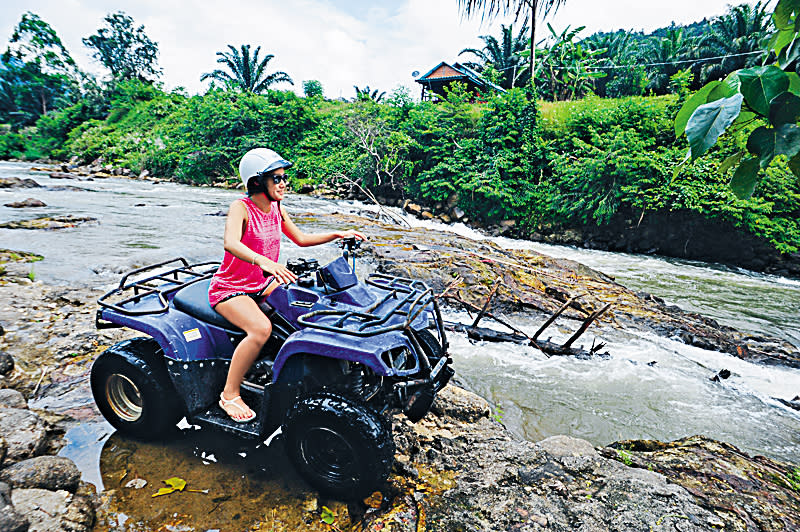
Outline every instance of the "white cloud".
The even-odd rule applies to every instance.
[[[295,81],[294,90],[301,92],[303,80],[316,79],[322,82],[327,97],[353,97],[353,84],[388,91],[405,84],[416,96],[417,88],[411,75],[413,71],[425,72],[441,61],[456,61],[462,48],[481,46],[477,35],[498,33],[500,20],[482,24],[479,19],[465,20],[459,15],[457,0],[411,0],[377,3],[366,0],[337,1],[333,0],[231,0],[219,1],[197,0],[141,0],[133,1],[81,0],[12,0],[0,5],[0,42],[4,45],[23,13],[31,10],[53,26],[81,68],[100,74],[103,69],[91,60],[80,39],[96,32],[107,13],[122,10],[144,25],[147,35],[159,44],[163,80],[168,89],[183,85],[190,93],[202,92],[206,84],[199,82],[201,74],[217,68],[215,52],[227,49],[227,44],[261,46],[261,54],[274,53],[269,69],[286,71]],[[650,31],[672,23],[687,23],[724,13],[727,0],[675,0],[662,4],[629,0],[568,0],[552,20],[555,29],[585,25],[584,37],[595,31],[612,31],[620,28]]]

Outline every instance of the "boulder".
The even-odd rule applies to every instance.
[[[39,454],[46,448],[49,425],[35,413],[27,409],[19,408],[0,408],[0,437],[6,440],[7,446],[6,462],[16,462],[30,458]]]
[[[465,215],[465,212],[461,209],[457,207],[455,207],[451,209],[450,213],[452,218],[457,221],[462,219]]]
[[[420,205],[413,203],[409,203],[404,206],[405,211],[413,215],[418,216],[422,213],[422,208]]]
[[[7,375],[13,371],[14,367],[14,361],[12,356],[4,352],[0,352],[0,375]]]
[[[53,179],[78,179],[79,177],[78,175],[70,173],[60,172],[53,172],[49,174],[49,177]]]
[[[6,484],[0,482],[0,531],[7,532],[25,532],[29,530],[29,524],[28,520],[17,512],[12,503],[11,488]]]
[[[42,186],[32,179],[27,178],[11,177],[4,178],[0,177],[0,188],[41,188]]]
[[[33,198],[28,198],[24,200],[17,202],[13,202],[4,204],[4,206],[12,208],[40,207],[46,207],[46,204],[40,200]]]
[[[427,220],[433,219],[434,217],[433,213],[431,211],[425,210],[420,214],[420,217]]]
[[[95,518],[94,508],[89,498],[83,495],[76,495],[64,490],[52,491],[36,488],[29,489],[14,489],[11,493],[12,503],[17,512],[25,516],[30,522],[30,531],[52,532],[68,531],[73,532],[87,532],[92,530]]]
[[[27,220],[7,222],[0,224],[0,228],[15,229],[45,229],[49,230],[58,229],[71,228],[86,223],[99,221],[95,218],[91,217],[82,217],[69,215],[61,216],[45,217]]]
[[[8,466],[0,471],[0,481],[8,484],[14,488],[39,488],[53,490],[65,490],[74,493],[79,486],[81,474],[74,462],[68,458],[57,456],[37,456]]]
[[[22,393],[13,389],[0,389],[0,408],[10,408],[23,409],[27,408],[27,401]]]

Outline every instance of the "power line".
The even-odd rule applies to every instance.
[[[765,50],[751,52],[723,55],[704,58],[680,60],[676,61],[652,63],[634,63],[623,65],[619,65],[597,66],[587,67],[587,70],[603,70],[626,69],[639,66],[645,67],[654,66],[676,65],[686,63],[695,63],[706,62],[714,60],[745,56],[765,53]],[[525,67],[525,65],[513,65],[500,69],[495,69],[498,71],[503,71],[515,68]],[[570,67],[555,67],[555,69],[567,69]]]

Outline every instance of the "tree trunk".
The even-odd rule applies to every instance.
[[[531,7],[531,52],[530,56],[531,58],[530,62],[531,84],[534,100],[536,96],[535,93],[536,88],[535,81],[535,54],[536,50],[535,41],[536,17],[536,12],[538,0],[532,0]]]

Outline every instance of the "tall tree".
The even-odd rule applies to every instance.
[[[519,85],[527,80],[524,64],[524,59],[518,54],[527,48],[527,21],[524,21],[517,35],[513,34],[513,25],[501,25],[501,40],[489,35],[483,35],[479,37],[484,43],[483,49],[467,48],[462,50],[459,55],[469,53],[477,57],[481,63],[470,62],[465,64],[479,72],[490,66],[501,74],[500,85],[504,88],[509,89]]]
[[[721,60],[716,60],[702,66],[700,80],[704,83],[714,79],[721,79],[734,70],[762,64],[767,54],[765,50],[765,41],[773,30],[771,15],[766,4],[758,2],[754,5],[743,4],[729,8],[728,12],[712,20],[709,32],[698,42],[694,52],[695,57],[699,59],[723,56]]]
[[[537,11],[544,19],[551,13],[555,13],[567,0],[458,0],[459,6],[468,17],[481,12],[482,19],[490,19],[499,14],[507,15],[514,12],[516,22],[521,17],[526,20],[529,12],[531,23],[530,54],[530,67],[531,83],[534,90],[536,54],[535,46],[536,22]]]
[[[133,19],[120,10],[119,12],[107,15],[104,19],[106,26],[99,29],[97,33],[82,40],[83,44],[92,50],[92,56],[103,64],[111,72],[113,80],[117,81],[137,79],[143,81],[153,81],[161,75],[161,69],[157,66],[158,52],[158,45],[146,35],[143,24],[135,28]]]
[[[665,37],[652,37],[643,45],[643,55],[651,65],[648,69],[649,82],[647,88],[663,95],[668,90],[671,77],[687,65],[680,62],[688,59],[697,42],[694,38],[687,37],[684,27],[671,27],[667,29]]]
[[[217,69],[212,72],[203,74],[200,81],[211,79],[221,82],[227,87],[247,92],[260,93],[266,90],[275,83],[287,82],[294,85],[292,80],[287,73],[280,71],[267,75],[266,71],[269,62],[274,58],[274,54],[268,54],[259,60],[260,46],[256,48],[251,57],[249,44],[237,48],[228,44],[229,52],[217,52],[217,62],[227,67],[228,71]]]
[[[54,109],[73,103],[79,94],[78,69],[53,28],[34,13],[26,12],[15,28],[7,48],[0,58],[0,122],[7,122],[16,128],[33,124],[42,115]]]

